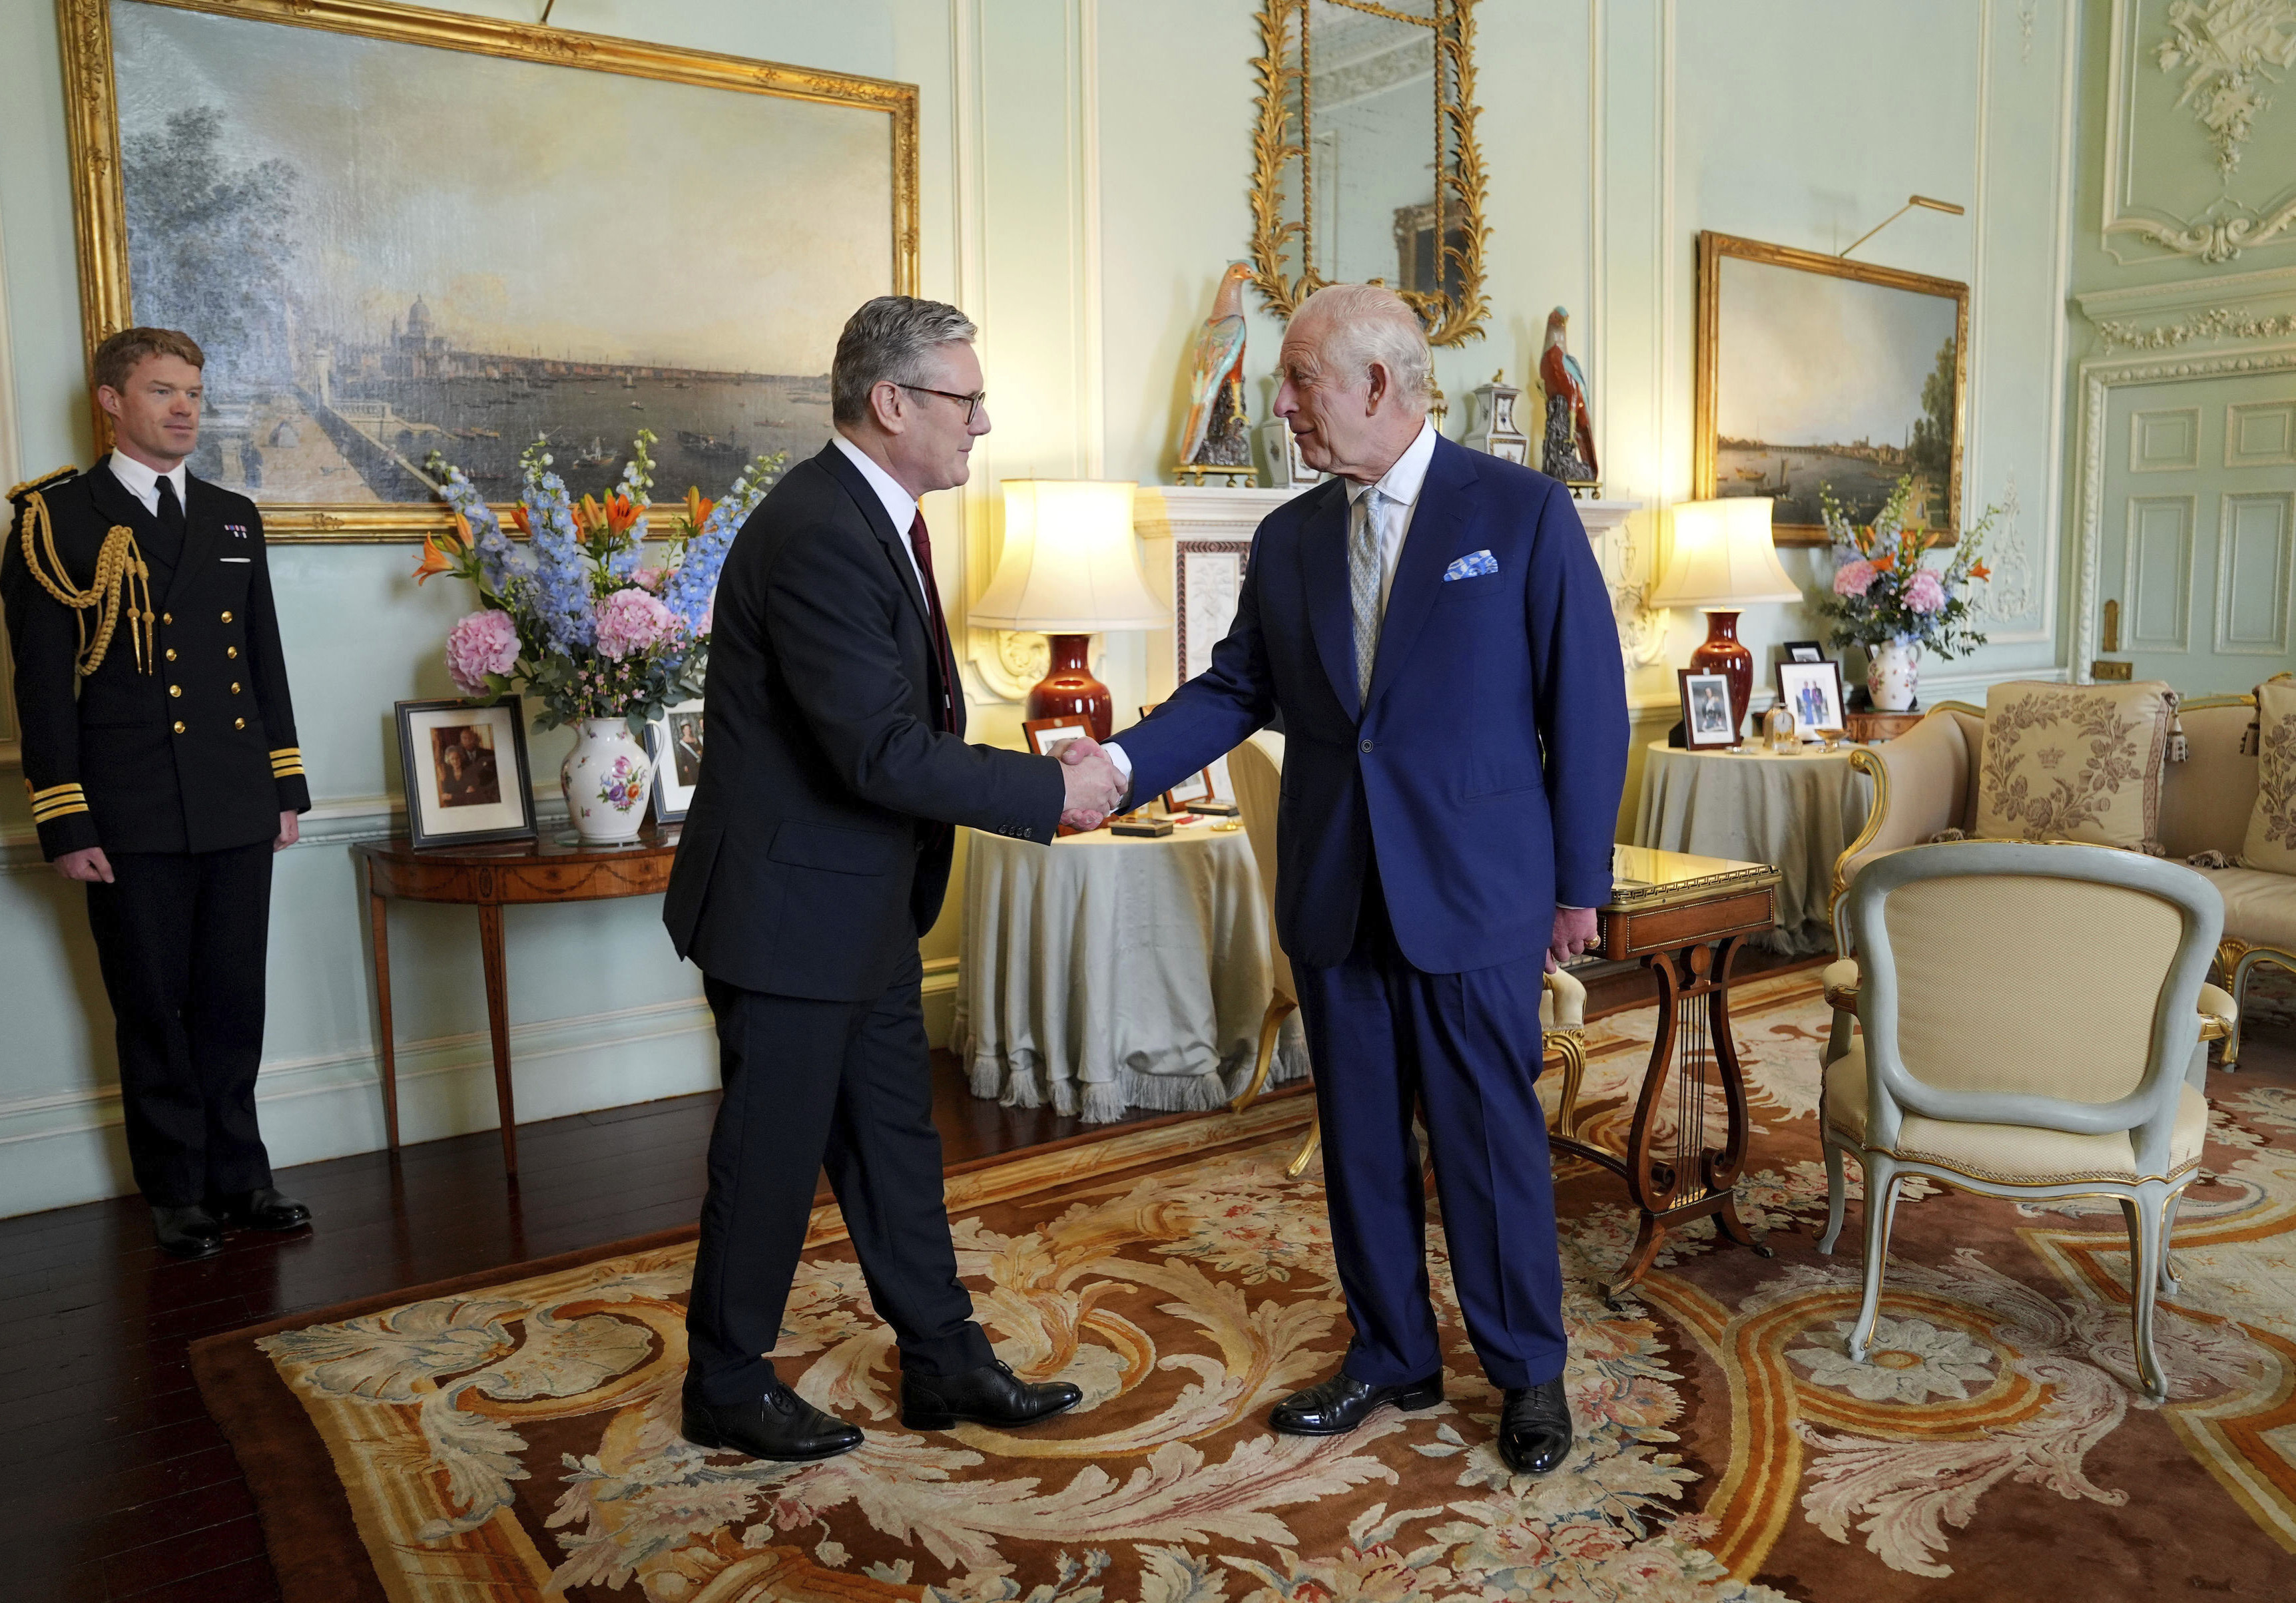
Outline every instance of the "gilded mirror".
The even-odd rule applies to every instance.
[[[1488,305],[1482,286],[1482,174],[1474,136],[1472,0],[1263,0],[1253,177],[1254,282],[1278,313],[1287,317],[1312,291],[1331,282],[1376,282],[1393,287],[1419,312],[1435,345],[1456,344],[1480,334]]]

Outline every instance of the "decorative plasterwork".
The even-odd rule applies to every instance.
[[[2096,656],[2096,615],[2101,563],[2106,411],[2111,387],[2272,372],[2296,372],[2296,345],[2165,360],[2130,359],[2082,364],[2083,415],[2077,525],[2078,594],[2072,626],[2070,659],[2073,682],[2088,683],[2088,666]]]
[[[2255,317],[2220,306],[2175,323],[2145,329],[2131,323],[2102,320],[2095,323],[2105,349],[2168,349],[2194,341],[2222,339],[2257,341],[2296,336],[2296,315]]]
[[[2272,102],[2269,89],[2282,69],[2296,64],[2296,0],[2170,0],[2160,13],[2142,0],[2115,0],[2108,95],[2103,246],[2118,261],[2129,261],[2119,247],[2130,238],[2178,255],[2212,264],[2230,261],[2257,246],[2296,244],[2296,176],[2286,159],[2291,142],[2277,132],[2290,114],[2282,110],[2259,148],[2279,158],[2277,167],[2234,188],[2243,153]],[[2173,109],[2189,112],[2215,146],[2218,193],[2195,208],[2190,187],[2183,201],[2170,201],[2158,191],[2159,164],[2177,148],[2163,142],[2191,135],[2191,124],[2166,120]],[[2186,75],[2174,108],[2161,104],[2145,58],[2163,72]],[[2136,172],[2140,144],[2152,168],[2152,200],[2138,198]],[[2165,12],[2168,33],[2154,33],[2149,19]]]
[[[2118,350],[2168,350],[2191,346],[2218,346],[2273,341],[2296,335],[2296,268],[2280,268],[2152,285],[2089,292],[2077,297],[2079,309],[2098,331],[2098,356],[2108,356]]]
[[[2162,72],[2186,72],[2177,103],[2207,128],[2217,149],[2219,170],[2228,176],[2237,170],[2256,116],[2271,103],[2267,86],[2279,81],[2275,70],[2296,65],[2296,0],[2172,0],[2167,13],[2168,36],[2153,45],[2153,54]]]

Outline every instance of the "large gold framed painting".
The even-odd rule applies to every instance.
[[[1915,513],[1953,540],[1958,528],[1969,348],[1968,286],[1958,282],[1706,231],[1699,235],[1694,483],[1698,498],[1758,496],[1775,500],[1773,531],[1778,544],[1824,544],[1823,495],[1830,491],[1858,525],[1871,521],[1901,477],[1913,477]]]
[[[576,495],[611,485],[637,430],[652,430],[662,483],[712,483],[761,454],[811,452],[829,433],[828,371],[839,328],[863,297],[914,290],[917,273],[915,86],[605,37],[357,0],[60,0],[87,345],[131,323],[184,328],[206,348],[209,409],[194,472],[258,500],[275,536],[403,539],[447,521],[422,464],[439,451],[496,500],[515,493],[520,450],[543,434]]]

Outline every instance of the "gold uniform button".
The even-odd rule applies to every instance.
[[[233,682],[230,687],[231,693],[234,695],[242,693],[242,687],[239,682]]]
[[[234,730],[243,730],[245,726],[244,717],[234,718]]]
[[[238,655],[235,646],[229,646],[226,650],[226,655],[228,658],[235,659]]]
[[[180,734],[184,733],[186,726],[183,721],[178,720],[174,723],[173,727],[174,732]]]
[[[233,613],[227,609],[221,613],[221,621],[226,624],[233,622]]]
[[[183,692],[180,684],[170,684],[168,688],[169,693],[172,698],[180,698]]]
[[[166,625],[172,625],[172,612],[164,612],[161,616],[161,622]]]
[[[165,652],[166,659],[172,662],[177,659],[177,653],[176,648],[168,648]]]

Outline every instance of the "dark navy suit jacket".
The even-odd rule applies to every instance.
[[[1229,750],[1280,710],[1286,742],[1278,832],[1277,935],[1293,962],[1333,967],[1350,953],[1366,866],[1374,858],[1401,953],[1423,972],[1458,972],[1521,959],[1548,946],[1556,904],[1594,907],[1608,900],[1616,817],[1627,765],[1628,730],[1623,671],[1607,589],[1566,489],[1536,471],[1439,439],[1391,583],[1367,703],[1359,706],[1353,649],[1344,485],[1332,480],[1268,515],[1257,530],[1235,619],[1208,668],[1117,740],[1132,764],[1135,797],[1163,790]],[[1487,550],[1496,571],[1446,580],[1454,562]]]

